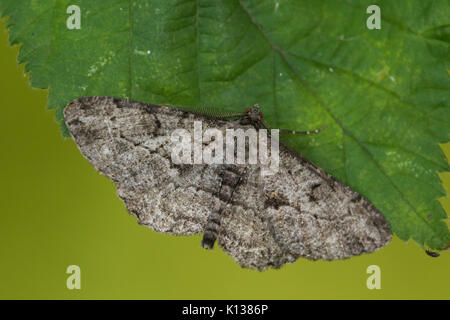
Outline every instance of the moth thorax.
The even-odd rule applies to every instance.
[[[248,109],[247,108],[246,114],[251,122],[257,123],[261,121],[263,118],[263,116],[259,109],[259,105],[257,104],[254,105],[254,106]]]

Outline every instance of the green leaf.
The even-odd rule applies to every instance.
[[[259,102],[268,123],[275,127],[300,130],[312,129],[327,125],[327,129],[317,135],[285,137],[285,141],[312,161],[368,198],[387,217],[395,234],[405,240],[411,237],[420,244],[436,249],[443,248],[450,240],[448,226],[441,220],[447,217],[437,199],[445,195],[437,173],[450,170],[438,143],[450,140],[450,44],[450,25],[447,0],[375,1],[381,8],[381,30],[368,30],[366,8],[374,1],[330,0],[317,1],[301,0],[220,1],[214,0],[142,0],[138,1],[118,0],[99,1],[85,0],[0,0],[1,16],[8,16],[11,44],[21,44],[19,59],[31,73],[31,85],[38,88],[49,88],[49,108],[57,110],[57,120],[61,121],[63,107],[76,96],[107,95],[160,104],[165,103],[181,106],[207,106],[219,111],[239,111]],[[74,4],[81,8],[81,30],[67,30],[67,6]]]

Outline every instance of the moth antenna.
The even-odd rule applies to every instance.
[[[260,122],[260,126],[261,124],[262,129],[265,129],[269,131],[269,133],[271,128],[261,119]]]
[[[203,106],[190,108],[182,109],[176,106],[168,104],[158,104],[158,106],[169,107],[179,110],[184,111],[203,116],[211,117],[215,119],[223,119],[240,118],[244,117],[244,114],[240,113],[233,113],[229,114],[219,115],[214,114],[214,110],[210,108],[204,107]]]
[[[281,133],[296,134],[304,134],[306,135],[319,133],[321,131],[327,127],[325,126],[323,126],[318,129],[307,131],[297,131],[293,130],[281,129],[280,130]]]
[[[317,133],[321,131],[327,127],[326,124],[318,129],[307,131],[299,131],[283,129],[279,129],[279,133],[298,134],[304,134],[306,135],[313,134]],[[260,123],[263,129],[271,130],[270,129],[270,128],[261,118]]]
[[[238,118],[241,118],[245,116],[244,114],[240,113],[234,113],[236,114],[232,114],[220,116],[215,117],[215,118],[220,119]]]

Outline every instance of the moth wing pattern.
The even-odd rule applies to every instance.
[[[229,209],[223,216],[221,233],[218,239],[219,245],[242,266],[262,270],[269,268],[278,268],[301,257],[313,260],[336,260],[373,252],[383,247],[391,241],[391,234],[389,225],[381,213],[363,197],[312,164],[307,160],[280,145],[280,167],[278,172],[273,175],[260,176],[260,166],[253,167],[246,178],[247,184],[240,185],[233,200],[233,210]]]
[[[320,259],[333,260],[348,258],[352,256],[372,252],[383,247],[391,241],[391,233],[389,224],[381,213],[363,197],[302,157],[291,152],[286,147],[281,147],[280,154],[280,169],[276,175],[264,177],[263,181],[264,194],[269,197],[264,210],[265,217],[273,228],[274,235],[285,249],[295,256],[316,260]]]
[[[99,172],[113,181],[116,185],[118,195],[124,202],[128,211],[138,218],[140,224],[146,225],[159,232],[181,235],[188,235],[200,233],[208,216],[213,199],[210,193],[203,191],[215,187],[211,179],[217,179],[214,168],[205,166],[174,166],[170,160],[169,136],[163,133],[170,132],[181,126],[184,118],[183,112],[162,107],[152,106],[131,101],[106,97],[86,97],[75,100],[68,104],[64,111],[66,124],[81,153]],[[203,190],[198,188],[199,185],[203,186]]]
[[[224,203],[218,240],[219,246],[242,266],[262,270],[272,267],[277,268],[288,262],[293,262],[300,257],[311,259],[335,260],[372,252],[386,245],[391,239],[389,225],[383,216],[364,198],[299,155],[280,145],[280,168],[274,175],[260,176],[263,164],[249,165],[229,204]],[[224,165],[174,165],[171,160],[170,133],[179,128],[192,129],[194,120],[202,120],[204,127],[218,128],[224,132],[228,128],[248,128],[252,125],[241,125],[228,121],[213,119],[177,109],[150,105],[129,100],[106,97],[87,97],[74,100],[64,110],[66,124],[81,153],[100,172],[116,184],[118,196],[123,200],[128,211],[138,218],[139,223],[150,227],[155,231],[181,235],[203,233],[208,217],[215,202]]]

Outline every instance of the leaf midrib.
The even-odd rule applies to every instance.
[[[425,226],[433,231],[439,231],[431,225],[422,217],[389,176],[375,159],[373,155],[365,147],[353,134],[353,133],[343,126],[343,124],[336,118],[325,104],[315,92],[310,87],[303,78],[299,75],[297,70],[292,65],[287,58],[285,52],[267,36],[259,23],[254,19],[249,10],[241,0],[239,0],[240,5],[250,20],[257,28],[263,37],[269,44],[272,48],[278,52],[296,77],[304,86],[321,106],[341,129],[344,137],[344,134],[353,139],[360,147],[368,157],[375,165],[378,170],[388,181],[397,192],[401,198],[408,206]],[[345,163],[345,153],[343,153],[344,158],[342,163]],[[341,145],[344,145],[343,140]],[[344,172],[345,171],[345,164],[344,167]]]

